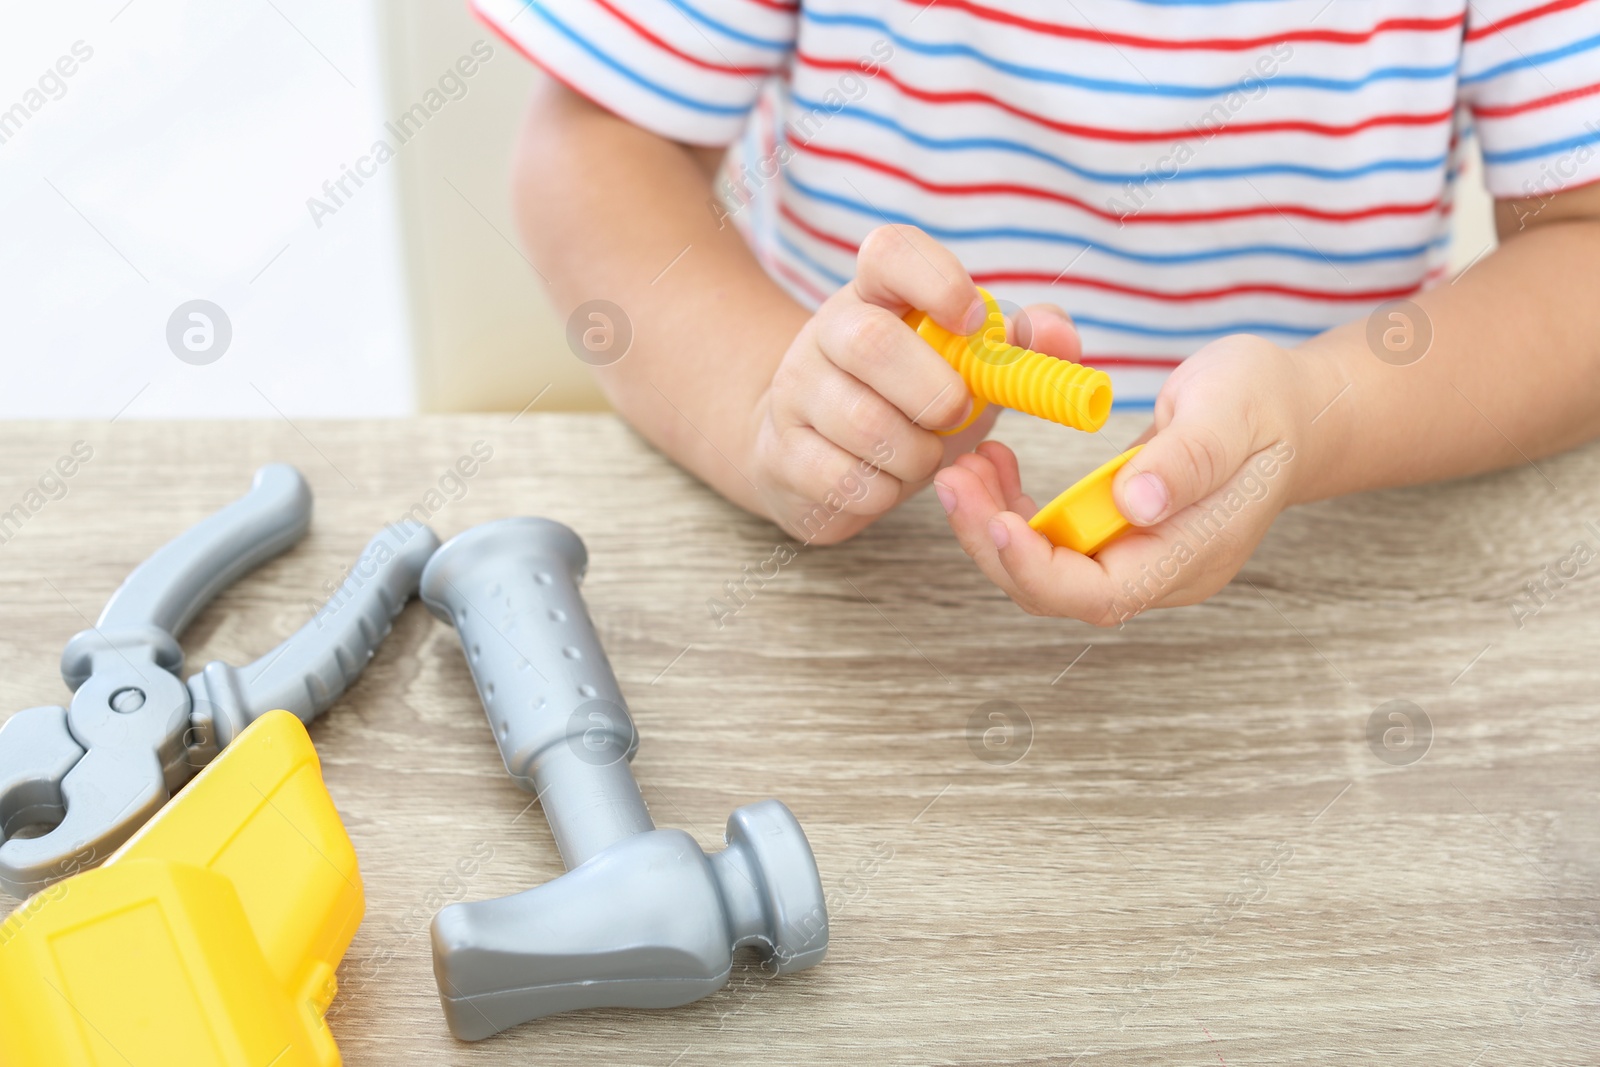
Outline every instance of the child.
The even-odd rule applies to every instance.
[[[964,550],[1026,610],[1112,625],[1147,607],[1197,603],[1230,581],[1284,506],[1357,490],[1446,478],[1537,459],[1600,434],[1600,127],[1600,0],[475,0],[481,15],[544,70],[520,145],[515,194],[526,241],[559,304],[601,323],[584,301],[608,300],[627,316],[632,348],[596,374],[618,410],[658,446],[731,499],[812,543],[850,537],[931,481]],[[1154,407],[1144,450],[1116,479],[1117,505],[1138,528],[1092,559],[1049,544],[1031,530],[1014,454],[986,436],[993,412],[955,436],[971,401],[957,374],[899,320],[913,306],[954,331],[977,323],[977,284],[1026,305],[1013,327],[1029,347],[1111,369],[1120,399]],[[1447,283],[1442,262],[1460,138],[1470,123],[1481,141],[1501,244]]]

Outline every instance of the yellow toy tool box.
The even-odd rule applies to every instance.
[[[318,758],[299,719],[276,710],[256,721],[99,869],[80,873],[37,893],[0,925],[0,1064],[4,1067],[336,1067],[341,1058],[323,1017],[336,991],[334,973],[364,914],[365,902],[356,855],[323,783]]]

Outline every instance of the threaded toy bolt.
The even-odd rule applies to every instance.
[[[1004,318],[991,294],[980,288],[987,310],[984,324],[971,335],[954,334],[938,325],[921,310],[910,311],[904,318],[961,376],[977,402],[973,417],[989,402],[1077,429],[1092,432],[1101,429],[1109,414],[1112,398],[1111,380],[1106,372],[1006,343]]]

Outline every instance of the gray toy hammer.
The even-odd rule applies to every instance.
[[[432,928],[435,972],[448,1025],[458,1038],[475,1041],[527,1020],[582,1007],[674,1007],[705,997],[728,982],[734,950],[753,945],[777,974],[801,970],[822,961],[829,932],[823,892],[809,843],[794,816],[776,799],[737,808],[728,819],[725,850],[709,855],[683,830],[655,829],[628,763],[638,743],[624,700],[577,588],[588,560],[583,544],[570,528],[544,519],[514,518],[478,526],[445,543],[422,573],[421,596],[432,612],[455,626],[508,773],[540,800],[569,873],[544,885],[503,899],[451,905],[436,915]]]

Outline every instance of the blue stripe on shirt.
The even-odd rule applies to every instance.
[[[1483,156],[1485,163],[1495,164],[1520,162],[1562,152],[1572,151],[1593,144],[1600,143],[1600,126],[1591,121],[1588,126],[1590,132],[1561,140],[1522,148],[1499,151],[1484,151]]]
[[[1227,168],[1180,168],[1171,176],[1146,172],[1112,172],[1092,170],[1023,142],[999,138],[936,138],[913,131],[892,118],[849,106],[834,108],[824,103],[795,95],[791,99],[797,105],[836,116],[840,115],[891,130],[920,146],[940,151],[983,149],[1006,151],[1038,159],[1080,177],[1117,186],[1133,183],[1139,186],[1156,179],[1158,183],[1274,175],[1289,175],[1326,180],[1350,180],[1385,171],[1429,171],[1443,167],[1449,159],[1446,154],[1414,159],[1381,159],[1350,168],[1332,169],[1285,163],[1273,163]]]
[[[815,12],[802,3],[801,19],[823,25],[842,25],[872,30],[892,40],[896,46],[917,54],[935,56],[958,56],[972,59],[1001,72],[1028,80],[1060,84],[1103,92],[1189,98],[1208,98],[1272,86],[1344,92],[1354,92],[1376,81],[1393,80],[1431,80],[1454,77],[1457,72],[1457,62],[1428,67],[1385,67],[1371,71],[1359,78],[1342,79],[1280,74],[1269,77],[1263,76],[1215,86],[1200,86],[1144,82],[1128,82],[1086,77],[1048,69],[1024,66],[991,57],[965,44],[921,42],[898,34],[883,21],[866,16]]]
[[[600,49],[576,31],[562,22],[536,0],[524,0],[526,7],[541,18],[560,34],[601,64],[635,84],[679,106],[715,115],[744,116],[750,109],[749,104],[733,105],[720,105],[699,100],[680,94],[644,77]]]
[[[942,241],[966,241],[1015,239],[1093,249],[1113,257],[1139,263],[1168,266],[1251,256],[1277,256],[1327,263],[1364,263],[1415,258],[1424,255],[1436,244],[1443,244],[1447,239],[1414,245],[1355,252],[1323,252],[1308,243],[1304,246],[1251,245],[1172,253],[1143,253],[1103,244],[1078,235],[1012,227],[961,229],[941,227],[900,212],[884,209],[809,185],[790,174],[786,179],[789,186],[809,198],[887,223],[914,225]]]
[[[1593,50],[1600,46],[1600,35],[1595,35],[1560,47],[1531,55],[1521,55],[1516,59],[1508,61],[1474,74],[1461,76],[1460,84],[1464,86],[1475,84],[1514,71],[1529,68],[1536,68],[1548,63]]]
[[[1162,328],[1074,314],[1072,318],[1078,325],[1143,336],[1170,339],[1197,338],[1214,338],[1236,333],[1272,333],[1295,337],[1311,337],[1323,332],[1323,328],[1309,328],[1297,325],[1267,322],[1247,322],[1195,327]],[[844,286],[849,279],[823,265],[800,248],[785,234],[780,231],[777,242],[796,260],[830,283],[835,289]]]
[[[739,30],[700,11],[683,0],[667,0],[668,4],[693,21],[703,24],[732,39],[748,45],[774,51],[786,52],[793,48],[794,42],[788,39],[775,39],[758,37]]]

